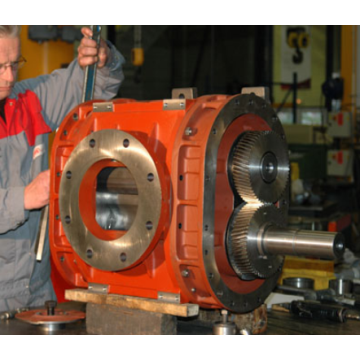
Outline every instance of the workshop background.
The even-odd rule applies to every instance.
[[[144,54],[144,61],[141,66],[134,66],[131,55],[136,43],[136,28],[131,26],[108,28],[108,37],[120,48],[127,59],[124,69],[126,80],[120,89],[119,96],[141,100],[151,100],[167,98],[173,88],[196,87],[199,95],[214,94],[239,94],[243,87],[264,86],[269,88],[271,102],[284,126],[289,146],[292,171],[292,205],[290,209],[291,221],[302,223],[303,227],[319,230],[343,231],[346,235],[347,247],[354,251],[360,251],[359,227],[358,222],[360,174],[358,150],[359,120],[357,113],[360,103],[356,88],[360,83],[358,52],[360,51],[358,26],[208,26],[141,26],[141,43]],[[294,73],[298,78],[294,83]]]
[[[314,281],[310,286],[314,291],[328,288],[329,281],[339,279],[354,279],[351,292],[359,294],[360,262],[358,256],[360,249],[359,207],[360,167],[359,147],[360,115],[360,26],[313,26],[305,25],[253,26],[173,25],[144,26],[112,25],[103,27],[103,35],[117,47],[127,60],[124,66],[125,80],[116,97],[141,101],[165,99],[170,98],[172,89],[196,87],[199,96],[213,94],[239,95],[244,87],[268,87],[270,101],[284,128],[289,149],[291,172],[289,218],[289,227],[311,230],[340,232],[344,235],[347,250],[341,262],[286,258],[279,284],[287,278],[308,279]],[[80,36],[78,26],[23,26],[21,35],[23,54],[27,60],[26,66],[20,70],[19,80],[48,73],[60,67],[65,67],[74,57]],[[61,287],[67,287],[66,282],[55,272],[53,279]],[[271,325],[276,326],[276,321],[269,319],[269,330]],[[286,329],[286,333],[291,333],[292,329]]]

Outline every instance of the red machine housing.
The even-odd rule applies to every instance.
[[[252,93],[233,96],[206,96],[195,99],[178,99],[144,102],[125,99],[115,100],[109,103],[87,102],[73,109],[64,120],[56,135],[51,156],[50,239],[52,258],[57,270],[66,281],[79,288],[87,288],[90,283],[107,285],[109,293],[157,299],[160,292],[179,295],[182,303],[196,303],[205,308],[226,308],[235,312],[248,312],[259,306],[276,284],[280,272],[266,279],[241,280],[229,263],[225,242],[229,222],[235,208],[241,200],[231,184],[229,173],[229,161],[235,143],[246,131],[274,131],[284,138],[283,130],[269,103]],[[87,136],[104,130],[122,131],[137,139],[151,156],[157,169],[161,188],[161,214],[148,247],[133,264],[117,271],[103,270],[90,265],[75,251],[64,230],[66,220],[61,215],[60,197],[71,196],[60,192],[66,165],[74,150]],[[95,218],[97,175],[105,168],[127,166],[110,158],[98,162],[85,172],[78,195],[79,208],[85,228],[103,242],[111,242],[123,236],[127,231],[101,229]],[[278,201],[277,205],[283,213],[287,213],[287,199]],[[95,111],[95,106],[100,106],[100,111]]]

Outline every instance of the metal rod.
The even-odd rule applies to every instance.
[[[261,242],[261,247],[264,253],[264,254],[281,255],[307,256],[331,259],[341,256],[345,249],[345,243],[343,235],[340,233],[302,230],[296,230],[279,228],[275,226],[271,226],[264,231]]]
[[[40,217],[40,226],[37,234],[37,238],[35,248],[36,262],[41,262],[42,260],[45,243],[46,232],[47,228],[48,218],[49,209],[49,205],[47,205],[42,209]]]
[[[295,71],[293,74],[293,85],[292,83],[293,91],[293,124],[296,124],[297,122],[297,74]]]
[[[97,64],[96,63],[91,65],[86,66],[85,70],[84,81],[84,86],[83,91],[82,102],[85,102],[93,99],[94,90],[95,86],[95,81]],[[100,43],[101,25],[91,25],[90,27],[93,32],[93,36],[91,38],[96,41],[96,42],[99,47]]]

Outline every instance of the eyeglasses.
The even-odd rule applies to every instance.
[[[12,71],[16,71],[20,69],[25,65],[26,61],[26,59],[25,58],[21,56],[18,61],[11,62],[7,64],[0,64],[0,75],[2,75],[5,71],[7,67],[11,67]]]

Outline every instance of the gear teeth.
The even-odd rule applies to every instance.
[[[238,276],[242,277],[244,276],[254,276],[252,275],[260,276],[257,270],[252,266],[248,252],[248,247],[247,247],[250,223],[254,215],[261,207],[260,203],[258,207],[247,205],[243,207],[234,220],[235,224],[231,232],[231,240],[228,245],[232,256],[230,257],[232,266]]]
[[[271,219],[275,225],[280,223],[282,216],[278,209],[272,204],[247,204],[240,207],[232,222],[232,228],[227,239],[227,246],[230,263],[236,274],[243,280],[252,280],[256,278],[267,278],[275,273],[282,264],[282,260],[278,257],[269,256],[265,258],[259,257],[257,239],[259,229]]]
[[[287,188],[289,169],[286,148],[279,135],[272,131],[248,131],[240,140],[235,147],[232,158],[232,175],[235,187],[237,191],[245,203],[238,208],[236,213],[232,219],[230,230],[226,240],[229,261],[236,274],[243,280],[252,280],[256,278],[267,278],[275,273],[281,265],[282,261],[279,257],[259,257],[257,240],[258,232],[264,224],[274,221],[275,224],[282,223],[282,216],[277,207],[272,204],[280,200]]]
[[[271,131],[248,131],[236,146],[233,155],[232,170],[232,174],[235,187],[238,193],[246,203],[274,203],[280,199],[284,194],[287,188],[290,168],[288,162],[284,158],[281,160],[287,162],[286,169],[281,162],[278,169],[282,172],[277,173],[274,183],[270,185],[262,179],[260,173],[254,172],[253,166],[260,166],[260,163],[252,164],[251,165],[252,153],[266,140],[269,147],[272,143],[270,141],[277,145],[281,143],[281,138],[275,133]],[[260,176],[261,188],[259,188],[254,184],[255,176]],[[262,149],[264,154],[272,149]],[[274,194],[273,196],[269,196],[269,194]]]
[[[254,192],[251,181],[250,168],[250,154],[256,143],[261,134],[258,130],[253,132],[248,132],[244,137],[239,143],[236,148],[233,157],[233,176],[235,187],[239,194],[245,202],[250,203],[259,203],[260,201]]]

